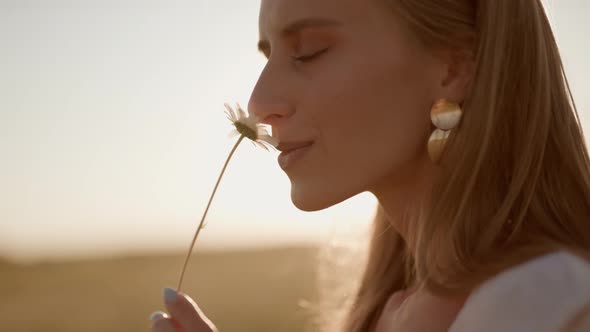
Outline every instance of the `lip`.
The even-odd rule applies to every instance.
[[[284,171],[290,168],[298,161],[304,157],[313,145],[314,142],[308,142],[304,143],[294,143],[290,145],[286,144],[277,146],[277,149],[283,151],[278,157],[278,162],[280,166]]]
[[[312,145],[315,142],[311,141],[301,141],[297,142],[280,142],[276,148],[278,150],[282,152],[290,152],[294,150]]]

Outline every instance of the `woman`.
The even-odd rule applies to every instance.
[[[249,101],[249,110],[273,127],[273,135],[281,141],[280,150],[300,149],[278,159],[292,183],[291,201],[302,211],[323,210],[364,191],[372,192],[379,201],[368,259],[359,288],[338,331],[455,331],[590,331],[590,161],[554,37],[540,0],[261,0],[259,49],[269,58]],[[170,315],[155,315],[153,331],[173,331],[174,323],[187,331],[212,331],[216,329],[187,296],[168,290]]]

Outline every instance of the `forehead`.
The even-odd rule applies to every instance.
[[[366,11],[373,0],[261,0],[261,5],[259,19],[259,32],[261,37],[270,34],[278,33],[282,27],[291,22],[301,19],[311,17],[318,17],[332,19],[344,22],[353,20]]]

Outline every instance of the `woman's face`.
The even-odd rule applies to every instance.
[[[272,127],[273,134],[281,143],[314,141],[302,157],[284,169],[292,184],[291,197],[295,206],[304,211],[316,211],[332,206],[362,192],[381,190],[384,183],[392,187],[407,180],[427,157],[427,142],[430,132],[430,108],[440,92],[440,83],[446,74],[444,64],[426,49],[404,28],[393,14],[373,1],[361,0],[262,0],[259,20],[260,48],[268,59],[250,98],[248,109]]]

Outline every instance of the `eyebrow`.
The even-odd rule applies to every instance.
[[[316,18],[312,17],[310,18],[306,18],[294,21],[283,28],[280,34],[282,36],[288,36],[293,35],[302,30],[307,28],[316,27],[326,27],[337,26],[341,24],[340,22],[333,20],[325,18]],[[265,40],[260,40],[258,43],[258,50],[266,56],[270,50],[270,45],[269,41]]]

